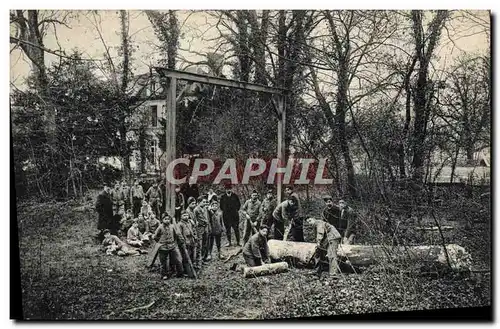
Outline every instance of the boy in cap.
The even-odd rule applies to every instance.
[[[208,211],[208,203],[206,195],[201,195],[198,200],[198,204],[193,212],[196,224],[196,233],[198,242],[197,244],[195,261],[194,263],[195,269],[200,269],[202,261],[205,262],[207,261],[208,253],[209,235],[210,229],[210,221]]]
[[[267,238],[268,230],[267,226],[264,225],[260,227],[258,232],[251,236],[249,240],[245,244],[242,251],[244,259],[246,263],[249,267],[260,266],[264,262],[269,262],[269,251],[267,243]]]
[[[259,218],[258,220],[260,221],[261,225],[265,225],[269,228],[272,226],[273,222],[273,211],[276,207],[276,201],[274,198],[273,190],[272,189],[268,189],[265,197],[261,203],[261,205],[259,211]]]
[[[334,226],[322,220],[318,220],[314,218],[308,218],[306,223],[316,228],[316,245],[315,262],[316,272],[321,278],[322,268],[321,264],[327,262],[329,265],[329,273],[332,277],[338,273],[337,254],[337,249],[341,239],[341,236]]]
[[[148,189],[145,195],[145,196],[149,198],[149,203],[152,210],[158,218],[160,215],[160,208],[162,201],[162,193],[159,187],[158,186],[157,182],[154,182],[152,186]]]
[[[193,261],[195,260],[196,250],[195,229],[192,224],[190,217],[186,210],[183,210],[181,214],[181,219],[178,224],[180,233],[183,237],[185,241],[186,250],[191,260]]]
[[[134,217],[137,217],[141,209],[141,207],[144,197],[143,187],[139,184],[139,180],[135,180],[134,185],[131,187],[130,192],[130,197],[131,197],[133,213]]]
[[[250,199],[245,202],[241,210],[243,214],[246,218],[243,240],[244,245],[248,240],[250,236],[257,232],[259,222],[257,221],[261,204],[261,203],[258,199],[258,194],[256,190],[253,190]]]
[[[322,213],[322,219],[335,227],[342,237],[342,243],[347,244],[351,244],[355,236],[356,229],[355,214],[354,210],[348,206],[346,201],[340,199],[337,206],[334,205],[332,196],[325,195],[323,199],[325,202],[326,206]]]
[[[207,260],[210,260],[214,244],[215,241],[217,248],[217,255],[218,259],[221,259],[221,237],[224,230],[223,217],[221,209],[220,211],[219,203],[217,198],[212,198],[210,205],[209,211],[210,225],[211,228],[210,233],[208,251],[208,255]]]
[[[179,185],[175,185],[175,216],[176,222],[180,222],[181,218],[181,213],[185,208],[185,200],[184,195],[179,191],[181,190]]]
[[[277,205],[273,212],[274,224],[274,239],[283,240],[285,232],[285,226],[289,226],[293,229],[296,229],[296,226],[294,226],[294,222],[298,220],[298,199],[294,196],[289,196],[286,200]],[[303,231],[302,234],[302,240],[299,235],[300,231],[294,230],[291,235],[294,239],[294,241],[304,241],[303,238]]]
[[[165,214],[160,225],[157,229],[153,237],[153,239],[159,243],[158,254],[161,266],[161,275],[164,280],[168,279],[168,265],[170,264],[175,267],[177,276],[179,277],[183,274],[182,257],[178,245],[185,243],[183,236],[178,231],[176,227],[172,222],[172,218]]]

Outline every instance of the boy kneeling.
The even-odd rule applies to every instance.
[[[315,256],[315,262],[316,272],[320,278],[322,271],[321,267],[322,263],[326,262],[326,258],[329,265],[329,272],[330,276],[335,276],[338,274],[337,253],[337,249],[341,239],[341,236],[335,227],[327,222],[313,218],[307,218],[307,224],[314,226],[316,229],[316,244],[317,244]]]
[[[243,248],[243,256],[247,265],[250,267],[258,266],[262,265],[262,262],[269,263],[269,251],[267,241],[268,228],[266,225],[262,225],[259,230],[259,232],[255,233],[245,244]]]

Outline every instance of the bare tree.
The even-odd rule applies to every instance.
[[[51,27],[56,34],[56,26],[62,25],[69,27],[65,22],[71,12],[43,10],[12,10],[10,14],[11,33],[10,42],[12,46],[11,50],[18,48],[27,56],[32,64],[35,84],[35,88],[39,91],[42,97],[47,88],[48,84],[45,60],[45,52],[56,54],[59,52],[53,50],[47,49],[44,44],[44,38]],[[47,135],[51,140],[55,133],[56,128],[55,111],[50,105],[44,106],[45,130]]]
[[[411,13],[411,19],[413,27],[413,40],[415,48],[415,53],[418,61],[417,74],[413,96],[414,110],[415,117],[413,127],[412,144],[413,156],[412,163],[413,175],[412,177],[415,182],[421,182],[424,174],[424,161],[426,153],[425,145],[427,134],[427,127],[431,108],[430,103],[433,83],[429,79],[429,68],[431,60],[439,40],[444,25],[449,16],[449,12],[445,10],[440,10],[435,13],[426,30],[424,27],[424,19],[425,13],[414,9]]]
[[[311,79],[316,98],[317,98],[332,132],[331,142],[337,141],[347,173],[346,184],[349,195],[353,197],[357,196],[354,167],[350,149],[346,126],[348,115],[353,119],[353,107],[367,96],[371,95],[387,87],[390,83],[391,73],[381,79],[376,79],[375,67],[380,64],[382,57],[378,59],[375,51],[395,32],[386,12],[340,11],[324,11],[322,14],[327,23],[328,34],[320,52],[312,48],[308,48],[328,66],[328,70],[334,73],[335,81],[321,79],[314,68],[310,66]],[[325,84],[333,86],[334,92],[334,100],[330,101],[320,87]],[[370,159],[370,154],[363,142],[362,135],[358,132],[362,146]],[[364,87],[362,91],[353,92],[353,83]],[[331,102],[335,104],[332,109]]]
[[[447,129],[450,130],[452,135],[458,136],[456,141],[457,149],[463,148],[465,152],[468,164],[473,164],[474,153],[477,149],[489,145],[489,120],[491,112],[490,105],[490,95],[489,91],[490,81],[489,56],[483,56],[473,57],[465,55],[459,58],[458,62],[447,75],[447,89],[443,98],[441,110],[439,116],[446,124]]]

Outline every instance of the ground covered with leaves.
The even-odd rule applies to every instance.
[[[289,272],[273,276],[245,279],[241,273],[229,270],[233,262],[244,264],[241,256],[228,263],[213,259],[197,279],[175,278],[165,281],[161,280],[158,272],[146,270],[147,255],[132,257],[107,256],[99,251],[95,236],[96,215],[92,206],[93,197],[84,202],[18,204],[18,215],[22,295],[24,317],[28,319],[266,319],[310,316],[484,306],[491,305],[490,276],[488,270],[465,276],[450,275],[430,276],[396,269],[389,270],[373,267],[360,274],[344,274],[337,280],[327,279],[317,280],[305,270],[291,268]],[[461,244],[472,254],[475,268],[486,269],[489,265],[489,225],[483,223],[470,230],[461,230],[453,243]],[[236,249],[223,248],[223,254],[227,255]]]

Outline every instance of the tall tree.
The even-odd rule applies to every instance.
[[[170,69],[175,69],[179,43],[180,30],[175,10],[169,10],[166,12],[162,12],[154,10],[148,10],[146,13],[149,20],[160,43],[159,48],[161,52],[162,56],[160,64],[165,65]]]
[[[60,54],[60,52],[48,49],[44,46],[44,38],[50,28],[53,28],[53,32],[56,33],[56,26],[63,25],[67,27],[66,22],[69,15],[69,11],[33,10],[11,10],[10,15],[11,32],[10,41],[14,48],[10,49],[20,48],[30,61],[32,65],[34,75],[32,81],[39,92],[41,97],[47,92],[48,81],[47,76],[47,70],[45,62],[45,53]],[[54,138],[56,127],[56,114],[52,105],[47,104],[42,107],[44,110],[44,128],[46,133],[49,138]]]
[[[412,164],[413,173],[412,177],[415,182],[421,182],[424,175],[424,162],[427,151],[426,147],[427,127],[431,109],[431,99],[434,91],[433,89],[434,83],[429,80],[429,67],[440,38],[441,32],[449,16],[449,12],[445,10],[439,10],[433,15],[427,28],[424,28],[425,12],[414,9],[411,13],[411,18],[413,30],[413,39],[416,57],[418,62],[417,73],[413,96],[414,110],[414,121],[412,139],[412,151],[413,155]]]
[[[369,159],[371,154],[364,143],[363,138],[356,127],[353,115],[353,108],[365,98],[385,88],[390,84],[391,74],[384,75],[377,71],[378,66],[383,65],[384,57],[376,52],[380,45],[394,33],[394,26],[387,12],[379,11],[325,11],[321,14],[326,21],[328,33],[321,50],[310,44],[309,51],[316,55],[326,67],[319,71],[313,66],[310,66],[311,79],[314,91],[332,134],[329,143],[336,141],[347,173],[346,178],[347,193],[354,198],[358,195],[356,187],[355,172],[349,143],[351,138],[348,133],[347,119],[350,115],[354,128],[357,132],[361,144]],[[322,90],[321,85],[332,86],[334,98],[330,101]],[[334,74],[334,80],[319,79],[318,71],[328,72]],[[352,84],[358,85],[357,91],[353,90]],[[335,103],[333,109],[331,103]]]
[[[447,89],[443,97],[441,110],[439,114],[452,134],[458,136],[456,143],[458,148],[462,148],[465,152],[467,160],[469,164],[473,163],[474,154],[478,149],[489,145],[489,140],[490,132],[489,128],[491,111],[490,106],[490,81],[489,56],[481,56],[475,57],[465,55],[459,58],[458,62],[447,75]]]

